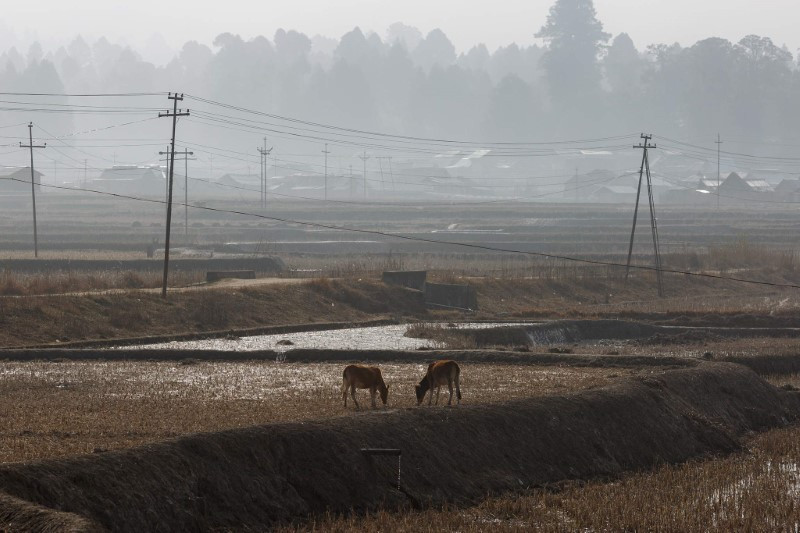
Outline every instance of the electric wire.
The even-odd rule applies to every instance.
[[[289,224],[362,234],[374,235],[394,239],[441,245],[448,245],[488,251],[523,255],[599,266],[614,267],[626,267],[626,264],[609,261],[596,260],[549,253],[527,251],[510,248],[502,248],[472,243],[468,243],[427,238],[360,228],[353,228],[331,224],[297,220],[237,210],[225,209],[206,206],[173,202],[177,205],[199,210],[237,215],[256,218]],[[682,270],[658,268],[644,265],[630,265],[631,269],[706,278],[717,279],[732,282],[774,287],[800,289],[800,285],[789,283],[779,283],[700,272],[694,272]],[[77,190],[121,199],[165,205],[165,200],[145,198],[84,188],[78,188],[44,184],[40,184],[41,187],[73,191]],[[26,184],[30,181],[13,178],[1,178]]]

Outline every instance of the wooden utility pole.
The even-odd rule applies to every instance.
[[[325,143],[325,148],[322,152],[325,156],[325,172],[324,176],[325,176],[324,186],[325,190],[324,195],[326,201],[328,197],[328,177],[327,172],[328,166],[328,154],[330,153],[328,150],[328,143]]]
[[[35,258],[38,258],[38,244],[37,221],[35,194],[35,177],[33,151],[34,148],[46,148],[46,143],[42,145],[34,145],[32,141],[32,122],[30,122],[28,126],[29,130],[29,144],[25,145],[20,141],[20,148],[29,148],[30,150],[31,187],[32,199],[33,224],[34,242],[34,254]]]
[[[576,204],[579,200],[579,180],[578,169],[576,166],[575,171],[575,176],[574,174],[575,182],[575,189],[574,194]]]
[[[384,177],[382,165],[381,160],[388,160],[392,186],[392,190],[395,190],[392,168],[391,164],[392,156],[381,156],[375,158],[378,159],[380,166],[381,180],[383,189],[385,190],[386,186],[384,181]]]
[[[185,194],[184,202],[185,212],[185,236],[189,237],[188,236],[188,160],[191,159],[187,156],[194,155],[194,153],[185,149],[180,152],[176,152],[176,155],[182,155],[185,163],[185,186],[184,190]],[[159,155],[170,155],[169,151],[165,152],[159,152]]]
[[[263,138],[264,144],[263,148],[259,147],[257,149],[260,155],[261,169],[261,207],[266,208],[267,186],[266,182],[267,178],[267,156],[272,152],[272,148],[266,149],[266,137]]]
[[[383,156],[376,156],[376,158],[379,164],[379,170],[381,178],[381,187],[385,192],[385,184],[382,163]]]
[[[350,193],[350,197],[351,199],[355,197],[356,191],[356,185],[354,179],[353,170],[353,166],[351,165],[353,164],[349,165],[349,175]]]
[[[717,161],[717,187],[716,191],[717,199],[717,208],[719,208],[720,199],[719,190],[721,177],[720,166],[720,146],[722,142],[720,138],[720,134],[718,132],[718,138],[716,142],[717,146],[717,156],[718,154]]]
[[[646,175],[650,211],[651,227],[654,248],[655,262],[655,267],[657,278],[658,292],[659,296],[663,296],[663,288],[657,224],[655,212],[652,185],[652,181],[649,164],[649,157],[648,153],[649,149],[655,149],[657,146],[648,142],[652,139],[652,135],[641,134],[641,138],[645,141],[633,147],[643,150],[643,156],[640,171],[633,222],[629,246],[626,268],[626,281],[629,273],[636,225],[637,220],[642,181],[643,176]]]
[[[173,112],[158,113],[158,117],[173,117],[170,156],[170,160],[168,172],[168,191],[165,240],[164,265],[162,288],[161,297],[166,298],[167,291],[168,271],[170,240],[172,205],[174,164],[175,156],[175,143],[177,120],[178,116],[190,116],[188,108],[185,112],[177,108],[177,102],[183,100],[183,95],[168,93],[168,99],[173,100]]]
[[[165,152],[159,152],[160,155],[166,154],[168,156],[165,160],[167,166],[165,175],[167,179],[165,179],[165,202],[168,201],[169,195],[169,178],[168,180],[169,175],[170,161],[169,156],[171,153],[171,145],[168,144]]]
[[[362,160],[363,164],[363,191],[364,201],[366,201],[367,195],[367,178],[366,165],[366,161],[370,159],[370,156],[367,156],[366,150],[364,150],[363,155],[358,157]]]

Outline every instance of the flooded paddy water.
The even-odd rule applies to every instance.
[[[414,350],[426,348],[442,348],[433,340],[405,337],[409,324],[383,326],[353,328],[251,336],[236,338],[224,338],[187,341],[178,341],[141,345],[137,347],[144,349],[216,350],[233,351],[247,351],[268,350],[285,351],[296,348],[346,350]],[[506,326],[527,325],[522,323],[475,323],[440,324],[450,329],[486,329]]]

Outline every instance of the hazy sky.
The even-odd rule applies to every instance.
[[[365,31],[375,31],[383,36],[387,26],[398,20],[417,27],[425,33],[436,27],[442,28],[460,51],[482,41],[492,50],[513,41],[523,45],[536,42],[533,35],[544,23],[553,0],[278,0],[274,1],[232,0],[219,1],[159,0],[38,0],[34,2],[5,2],[0,15],[0,47],[4,48],[10,42],[8,30],[24,45],[37,38],[47,47],[80,33],[92,39],[104,34],[113,42],[124,41],[140,46],[154,33],[160,33],[169,44],[176,47],[189,39],[209,43],[215,35],[228,31],[248,38],[261,34],[271,38],[277,28],[296,29],[310,35],[321,34],[337,38],[357,25]],[[609,33],[627,32],[641,50],[650,43],[671,43],[677,41],[686,46],[708,36],[719,36],[735,41],[750,33],[771,37],[779,46],[785,43],[794,54],[800,46],[800,34],[795,27],[800,15],[800,2],[795,0],[594,0],[598,16]]]

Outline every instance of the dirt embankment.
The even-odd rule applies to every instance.
[[[463,313],[451,311],[432,311],[425,308],[421,293],[382,283],[376,279],[358,279],[338,280],[318,279],[300,283],[239,287],[222,286],[170,292],[166,301],[149,290],[133,290],[126,292],[10,297],[0,297],[0,347],[17,347],[91,340],[114,339],[148,336],[177,336],[218,331],[243,331],[248,329],[291,324],[362,321],[386,317],[428,320],[457,320],[465,318]],[[601,298],[610,290],[624,290],[626,295],[649,295],[653,286],[633,283],[623,286],[611,281],[602,283],[579,280],[569,284],[545,280],[513,280],[469,279],[478,292],[481,310],[466,317],[470,320],[506,320],[513,317],[536,318],[621,318],[636,319],[636,313],[601,304],[587,305]],[[689,314],[679,310],[668,313],[643,312],[641,320],[651,323],[670,323],[678,325],[722,325],[779,327],[798,324],[798,311],[749,315],[724,312]],[[726,293],[712,286],[692,285],[681,290],[723,297]]]
[[[616,476],[620,473],[738,449],[742,433],[782,425],[798,419],[800,400],[796,393],[779,391],[742,366],[709,362],[697,368],[670,371],[658,376],[628,380],[608,387],[567,395],[521,400],[505,404],[372,412],[320,422],[271,425],[217,433],[196,435],[149,446],[61,460],[0,466],[0,488],[13,498],[0,498],[0,515],[6,523],[31,514],[31,507],[53,509],[38,516],[31,528],[62,525],[75,531],[103,528],[115,531],[241,529],[262,529],[281,521],[301,518],[328,510],[333,512],[473,501],[495,492],[539,486],[564,480]],[[397,463],[391,457],[368,458],[360,450],[364,448],[401,448],[403,465],[401,491],[396,490]]]
[[[322,279],[299,284],[273,285],[244,289],[212,288],[170,293],[165,301],[157,294],[144,291],[133,291],[124,293],[0,298],[0,347],[17,347],[90,340],[115,339],[149,336],[177,336],[192,333],[232,330],[238,331],[269,326],[292,324],[365,321],[388,315],[418,317],[427,315],[420,293],[370,280],[346,282]]]
[[[497,350],[377,350],[361,351],[305,348],[288,350],[283,352],[272,350],[237,351],[231,350],[199,350],[188,352],[182,349],[169,349],[125,348],[112,350],[99,348],[44,348],[40,349],[0,349],[0,359],[11,361],[89,361],[93,360],[112,361],[180,361],[187,363],[202,361],[279,361],[292,363],[357,362],[367,360],[371,363],[406,363],[427,364],[434,358],[446,358],[460,362],[547,366],[613,368],[658,367],[678,368],[695,366],[701,361],[685,357],[638,355],[596,355],[520,352]]]
[[[521,346],[528,345],[537,346],[601,340],[633,341],[643,345],[683,344],[692,342],[715,341],[728,338],[759,337],[780,338],[789,338],[796,337],[800,331],[797,327],[703,327],[667,326],[622,320],[596,319],[598,320],[561,320],[543,323],[526,325],[515,325],[487,328],[464,328],[441,330],[432,329],[429,333],[429,338],[437,339],[436,332],[440,333],[444,341],[449,336],[463,339],[468,344],[481,348],[489,346]]]

